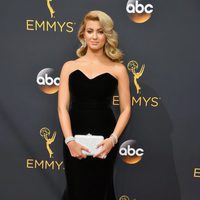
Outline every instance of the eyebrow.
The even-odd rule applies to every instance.
[[[99,28],[96,30],[103,30],[103,28]],[[89,29],[93,30],[93,29],[89,27],[88,29],[87,27],[87,31]]]

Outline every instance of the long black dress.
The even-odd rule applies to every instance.
[[[86,134],[90,133],[94,135],[103,135],[106,139],[112,133],[116,124],[116,120],[113,112],[111,108],[112,97],[115,91],[118,81],[114,76],[107,72],[99,75],[91,79],[86,76],[80,69],[75,69],[69,76],[69,86],[71,102],[69,111],[73,135],[78,134]],[[95,158],[89,156],[85,159],[79,159],[71,156],[68,148],[64,142],[64,137],[63,140],[63,149],[65,172],[67,184],[63,195],[62,200],[116,200],[113,183],[113,169],[119,146],[115,145],[111,150],[105,159]]]

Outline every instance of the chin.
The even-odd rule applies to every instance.
[[[103,48],[104,47],[95,46],[97,47],[91,46],[90,45],[90,49],[93,50],[99,50]]]

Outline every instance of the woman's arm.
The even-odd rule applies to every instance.
[[[64,64],[61,70],[60,77],[60,82],[58,94],[58,113],[59,119],[63,134],[65,138],[71,136],[72,136],[71,123],[69,113],[70,95],[68,83],[68,79],[70,70],[70,67],[73,63],[73,61],[69,61],[65,63]]]
[[[120,108],[120,115],[117,122],[114,130],[113,131],[117,136],[119,138],[126,126],[131,115],[131,103],[130,86],[129,77],[125,66],[122,64],[118,64],[117,67],[116,71],[118,79],[118,89]]]
[[[59,119],[64,137],[65,138],[72,136],[73,136],[71,126],[71,122],[69,112],[70,99],[70,95],[68,81],[69,76],[71,69],[72,64],[73,66],[74,61],[69,61],[65,63],[64,64],[61,71],[60,78],[60,82],[58,96],[58,111]],[[80,159],[88,157],[86,155],[82,153],[82,149],[83,150],[90,152],[89,149],[72,140],[73,141],[68,142],[67,145],[69,149],[71,156]]]

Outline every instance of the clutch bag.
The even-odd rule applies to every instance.
[[[97,153],[101,150],[102,146],[101,146],[98,148],[95,147],[100,143],[100,142],[104,140],[104,137],[101,135],[93,135],[89,133],[86,135],[75,135],[74,138],[75,136],[75,141],[80,144],[86,147],[90,150],[90,153],[84,150],[82,150],[82,153],[88,155],[88,156],[92,156]]]

